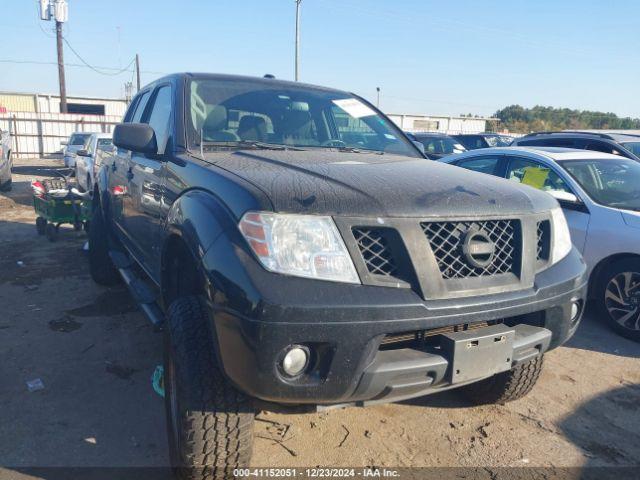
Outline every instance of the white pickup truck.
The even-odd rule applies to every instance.
[[[9,191],[11,188],[12,179],[11,172],[12,165],[11,154],[11,136],[9,131],[0,130],[0,191]]]

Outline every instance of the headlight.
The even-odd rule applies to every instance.
[[[264,267],[273,272],[303,277],[350,283],[360,283],[355,267],[340,235],[331,217],[321,216],[266,213],[257,213],[249,212],[244,215],[240,222],[239,229]]]
[[[572,248],[572,244],[569,229],[564,214],[561,209],[558,207],[551,210],[552,222],[552,247],[551,262],[553,265],[568,255]]]

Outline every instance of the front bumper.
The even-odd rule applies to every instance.
[[[248,395],[269,402],[284,404],[331,405],[391,401],[417,396],[463,384],[452,377],[452,367],[457,355],[436,353],[422,348],[381,349],[384,338],[390,335],[479,322],[501,323],[511,330],[514,338],[509,368],[563,344],[575,331],[581,318],[570,319],[573,303],[584,304],[586,286],[584,261],[575,249],[559,263],[537,274],[532,288],[450,300],[424,300],[408,289],[361,285],[350,285],[296,278],[266,272],[245,252],[222,235],[207,252],[203,260],[211,284],[210,295],[213,329],[217,338],[219,360],[229,380]],[[286,378],[279,366],[287,347],[294,344],[306,345],[313,353],[311,365],[305,374],[295,379]],[[475,380],[488,376],[488,370],[479,370]]]

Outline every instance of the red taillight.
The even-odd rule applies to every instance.
[[[114,196],[120,196],[125,195],[126,191],[126,187],[124,186],[114,186],[112,190]]]

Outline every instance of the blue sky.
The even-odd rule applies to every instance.
[[[640,96],[638,90],[640,71],[640,2],[633,0],[482,0],[385,0],[302,0],[301,81],[351,90],[375,102],[376,86],[382,89],[381,106],[387,113],[488,114],[514,102],[526,106],[541,105],[611,111],[623,116],[640,117]],[[143,84],[165,73],[186,70],[261,75],[268,72],[285,79],[293,78],[295,0],[69,0],[70,22],[64,27],[67,40],[86,61],[96,66],[125,67],[137,52],[141,58]],[[38,20],[36,0],[4,0],[0,24],[3,33],[0,49],[0,90],[56,93],[58,89],[56,65],[6,63],[2,60],[55,62],[55,40],[50,37],[52,24]],[[69,95],[121,96],[124,82],[132,78],[130,71],[116,76],[104,76],[85,68],[69,66],[66,73]],[[67,47],[64,61],[74,64],[81,63]]]

